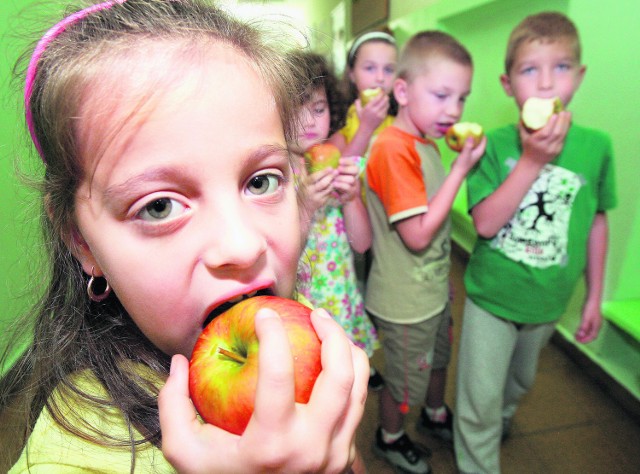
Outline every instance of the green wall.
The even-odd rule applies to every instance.
[[[24,120],[20,110],[20,84],[12,83],[11,79],[13,67],[18,57],[28,44],[28,40],[20,37],[33,15],[22,16],[21,10],[33,1],[4,0],[0,5],[0,199],[3,204],[0,209],[0,329],[18,314],[24,311],[33,301],[33,286],[41,282],[42,268],[30,257],[39,256],[39,209],[34,205],[33,192],[17,177],[16,166],[20,166],[22,171],[29,171],[28,166],[33,167],[17,157],[27,156],[27,141],[24,130]],[[0,331],[0,343],[3,336],[6,331]]]
[[[465,119],[481,122],[487,129],[516,120],[516,109],[512,100],[506,97],[497,79],[502,70],[505,46],[511,28],[527,14],[548,9],[563,11],[571,17],[580,29],[583,46],[583,62],[588,66],[585,80],[570,107],[577,122],[605,130],[613,137],[620,205],[610,214],[611,240],[608,264],[606,294],[609,299],[640,299],[640,280],[634,277],[640,267],[640,232],[634,222],[639,210],[640,188],[636,183],[640,170],[636,155],[633,125],[640,117],[637,105],[640,101],[640,93],[637,85],[640,78],[640,58],[633,48],[640,40],[640,30],[637,26],[637,20],[640,16],[640,3],[634,0],[616,0],[605,5],[595,0],[549,0],[527,1],[522,0],[474,1],[459,2],[442,0],[399,19],[391,19],[391,24],[401,41],[419,29],[436,27],[452,33],[466,45],[473,55],[476,67],[472,93],[465,111]]]
[[[587,73],[581,87],[570,106],[576,122],[604,130],[611,135],[615,152],[619,206],[609,214],[610,240],[605,286],[605,307],[625,308],[623,313],[605,323],[598,339],[589,345],[574,344],[573,334],[579,323],[584,284],[579,285],[566,313],[559,322],[558,329],[562,336],[590,358],[636,397],[640,399],[640,281],[640,187],[637,183],[640,171],[637,149],[640,95],[640,59],[635,46],[640,43],[640,3],[636,0],[617,0],[606,2],[595,0],[391,0],[389,24],[401,44],[418,30],[435,28],[450,32],[468,47],[474,58],[475,71],[471,94],[463,119],[480,122],[488,129],[518,120],[514,101],[504,94],[498,80],[503,68],[504,54],[509,32],[526,15],[545,10],[561,11],[570,16],[580,30],[583,49],[583,61],[587,66]],[[453,238],[469,251],[475,240],[475,232],[466,211],[466,190],[462,189],[456,199],[453,214]],[[338,2],[334,0],[310,10],[311,24],[320,29],[319,38],[331,33],[325,16]],[[443,161],[450,163],[454,156],[442,142]]]
[[[400,1],[407,14],[390,20],[390,24],[401,42],[420,29],[437,28],[450,32],[466,45],[474,57],[475,69],[472,93],[467,103],[464,119],[482,123],[488,129],[517,120],[517,111],[512,100],[505,95],[498,81],[502,68],[506,43],[511,28],[526,15],[545,10],[560,10],[572,18],[580,31],[583,48],[583,61],[587,66],[587,73],[581,87],[570,106],[576,122],[608,131],[613,140],[616,165],[619,206],[609,214],[610,242],[605,287],[606,308],[609,302],[624,302],[625,312],[615,319],[615,324],[606,320],[598,340],[588,345],[575,344],[573,334],[579,323],[581,307],[585,290],[583,283],[578,286],[568,309],[558,324],[558,332],[640,400],[640,345],[637,328],[640,321],[640,187],[637,183],[640,175],[640,166],[636,149],[637,125],[640,118],[639,105],[640,58],[635,50],[640,38],[637,20],[640,16],[640,4],[635,0],[619,0],[605,3],[594,0],[475,0],[443,0],[424,2],[422,7]],[[466,213],[466,194],[464,188],[457,198],[453,215],[455,239],[469,251],[475,238],[472,224]],[[442,144],[441,148],[446,162],[452,161],[453,154]]]
[[[475,60],[475,74],[472,93],[465,111],[465,119],[477,121],[490,128],[516,120],[517,111],[512,101],[504,95],[498,81],[501,72],[506,42],[511,28],[525,15],[547,9],[564,11],[575,21],[581,33],[587,74],[581,88],[570,107],[577,122],[605,130],[613,137],[620,206],[610,213],[610,246],[605,289],[607,300],[640,300],[640,187],[637,183],[640,172],[637,147],[640,95],[640,57],[635,49],[640,42],[640,3],[635,0],[617,0],[606,2],[595,0],[391,0],[389,23],[401,43],[413,33],[422,29],[439,28],[454,34],[469,48]],[[24,7],[35,4],[37,0],[3,0],[0,5],[0,194],[3,204],[0,210],[0,326],[28,307],[34,297],[26,292],[42,273],[41,268],[28,257],[39,255],[38,210],[31,205],[32,195],[15,177],[14,166],[17,158],[28,155],[18,91],[9,84],[11,68],[26,43],[15,35],[29,29],[31,15],[17,15]],[[331,51],[331,30],[330,13],[340,1],[334,0],[303,1],[315,43],[322,52]],[[615,351],[623,366],[625,359],[633,359],[640,351],[634,340],[609,334],[615,330],[606,327],[600,340],[585,349],[606,360],[607,351]],[[459,211],[456,226],[459,238],[468,246],[475,236],[464,212],[466,204],[463,190],[456,204]],[[573,304],[560,324],[569,339],[578,319],[582,287],[577,289]],[[630,367],[632,390],[640,395],[640,379],[635,368]],[[445,160],[452,159],[446,148],[442,146]],[[346,0],[347,13],[352,2]]]

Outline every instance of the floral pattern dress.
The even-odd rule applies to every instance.
[[[343,328],[353,343],[364,350],[370,358],[379,345],[377,333],[365,311],[363,298],[359,288],[354,265],[354,253],[348,241],[341,204],[332,197],[327,205],[316,212],[300,262],[298,271],[299,291],[316,307],[326,309]]]

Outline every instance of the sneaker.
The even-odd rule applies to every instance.
[[[416,428],[418,432],[432,436],[440,439],[443,441],[450,443],[453,441],[453,414],[449,407],[445,404],[446,415],[446,419],[444,422],[432,421],[427,414],[424,408],[420,411],[420,417],[416,424]]]
[[[385,383],[383,378],[378,371],[374,368],[373,374],[370,375],[368,383],[368,389],[372,391],[380,391],[384,387]]]
[[[404,472],[415,474],[427,474],[431,472],[430,467],[426,460],[422,459],[421,453],[405,433],[399,439],[392,443],[388,444],[383,441],[381,428],[377,429],[375,443],[373,447],[374,452],[380,457],[385,459],[393,466],[400,469]]]

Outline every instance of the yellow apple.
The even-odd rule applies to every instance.
[[[534,131],[543,128],[548,122],[552,115],[562,111],[564,107],[559,97],[549,98],[530,97],[523,105],[521,115],[524,126],[528,129]]]
[[[475,147],[479,145],[484,135],[482,126],[476,123],[470,122],[459,122],[448,128],[445,134],[445,140],[448,146],[454,151],[458,152],[462,151],[466,142],[469,137],[473,137],[473,146]]]
[[[371,100],[379,95],[383,92],[381,88],[379,87],[377,88],[372,88],[366,89],[360,92],[359,96],[360,98],[361,104],[363,107]]]

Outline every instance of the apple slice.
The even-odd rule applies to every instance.
[[[336,169],[338,168],[341,155],[340,150],[333,144],[326,142],[317,144],[308,149],[304,154],[309,170],[312,173],[322,170],[329,167]]]
[[[270,308],[279,314],[287,334],[293,358],[295,397],[296,403],[308,403],[315,382],[321,371],[321,343],[310,321],[311,309],[294,300],[272,296],[257,296],[243,300],[213,319],[198,338],[191,357],[189,371],[189,390],[192,401],[204,421],[239,435],[243,433],[253,413],[258,375],[258,359],[259,343],[255,331],[255,316],[259,309]]]
[[[528,129],[534,131],[543,128],[548,122],[552,115],[562,111],[564,107],[559,97],[549,98],[530,97],[523,105],[521,115],[524,126]]]
[[[379,95],[383,92],[381,88],[377,87],[378,88],[372,88],[366,89],[360,92],[359,96],[360,98],[361,104],[363,107],[371,100]]]
[[[445,140],[448,146],[453,150],[457,152],[461,152],[469,136],[473,138],[473,146],[475,147],[479,145],[482,139],[484,134],[482,126],[477,123],[469,122],[458,122],[447,129],[445,136]]]

